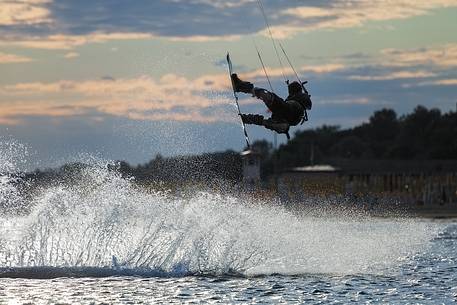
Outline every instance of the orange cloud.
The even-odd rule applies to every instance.
[[[374,73],[366,75],[354,75],[348,76],[348,79],[355,80],[371,81],[390,80],[398,79],[442,77],[443,73],[454,69],[457,65],[457,44],[444,44],[446,45],[417,49],[387,49],[381,50],[379,55],[375,57],[370,57],[369,62],[352,62],[350,67],[354,68],[368,65],[372,67],[382,68],[384,70],[395,70],[393,71],[380,72],[384,74]],[[404,87],[410,87],[410,84],[404,84]],[[435,82],[438,86],[441,83]],[[424,83],[430,84],[429,81]]]
[[[60,49],[65,50],[72,49],[76,47],[91,43],[101,43],[113,40],[133,40],[148,39],[154,37],[152,34],[144,33],[133,33],[93,33],[85,35],[66,35],[62,34],[45,36],[19,37],[7,37],[0,41],[0,45],[11,46],[17,46],[29,48],[48,49]]]
[[[327,99],[323,99],[319,101],[320,106],[321,105],[367,105],[372,103],[373,102],[370,98],[366,97],[343,97],[340,99],[330,99],[332,100]]]
[[[51,0],[17,0],[15,1],[7,0],[1,2],[0,9],[0,26],[22,25],[23,24],[28,25],[32,25],[46,23],[51,23],[52,21],[50,17],[50,11],[42,5],[49,3]]]
[[[22,36],[18,37],[14,36],[0,39],[0,45],[7,46],[16,46],[30,48],[56,50],[70,50],[80,46],[96,43],[102,43],[110,41],[129,40],[142,40],[155,38],[178,42],[200,42],[223,41],[234,41],[240,39],[242,35],[231,35],[209,36],[202,35],[186,36],[179,36],[161,37],[151,33],[139,33],[135,32],[119,33],[111,33],[96,32],[84,35],[72,35],[60,34],[44,36]]]
[[[235,41],[240,39],[243,37],[240,35],[220,35],[216,36],[198,35],[195,35],[191,36],[179,36],[161,37],[169,41],[186,42],[203,42],[222,41]]]
[[[404,88],[409,88],[427,86],[457,86],[457,79],[438,79],[440,80],[427,81],[409,84],[405,84],[401,86]]]
[[[401,66],[424,65],[428,64],[443,68],[451,68],[457,66],[457,44],[448,44],[437,47],[434,47],[410,50],[386,49],[381,52],[384,57],[389,59],[383,65],[390,66]]]
[[[64,58],[69,59],[75,58],[79,57],[79,53],[75,52],[68,52],[70,53],[66,53],[64,56]]]
[[[441,79],[443,80],[438,80],[433,82],[433,84],[437,85],[452,86],[456,86],[457,84],[457,79]]]
[[[200,112],[204,108],[231,103],[229,99],[215,91],[228,89],[230,85],[226,75],[204,76],[193,80],[169,73],[158,80],[145,76],[129,79],[74,81],[61,81],[50,83],[22,83],[0,87],[0,101],[2,107],[0,118],[4,123],[16,117],[27,115],[38,115],[61,116],[77,115],[92,109],[108,114],[139,119],[166,119],[210,122],[221,118],[204,116]]]
[[[0,52],[0,64],[9,63],[18,63],[31,62],[32,60],[31,58],[17,55],[13,54],[9,54]]]
[[[6,102],[1,104],[0,120],[0,124],[7,125],[14,125],[21,124],[23,121],[22,117],[27,116],[39,116],[62,117],[66,117],[85,114],[86,108],[75,105],[62,105],[56,101],[40,100],[35,100],[33,101],[22,101]]]

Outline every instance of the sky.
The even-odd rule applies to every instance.
[[[236,70],[242,79],[250,80],[260,87],[269,88],[254,46],[259,48],[275,92],[282,97],[286,95],[283,73],[293,81],[293,72],[282,56],[283,70],[278,60],[258,0],[78,0],[0,0],[0,141],[16,141],[27,147],[27,169],[49,167],[91,156],[108,160],[125,160],[132,164],[145,163],[157,154],[165,156],[192,154],[230,149],[241,151],[244,146],[243,134],[234,104],[225,61],[226,52],[230,52]],[[418,105],[439,109],[443,112],[456,111],[457,100],[457,0],[261,0],[273,37],[283,46],[302,80],[309,80],[307,87],[312,96],[313,106],[309,123],[293,128],[292,132],[324,125],[337,125],[346,128],[366,122],[374,111],[390,107],[400,115],[411,112]],[[242,112],[268,115],[262,102],[248,95],[239,100]],[[261,139],[273,140],[273,133],[256,126],[248,126],[252,140]],[[284,143],[286,137],[278,136],[279,142]]]

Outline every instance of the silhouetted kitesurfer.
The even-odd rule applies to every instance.
[[[290,126],[296,126],[305,119],[306,110],[310,110],[312,106],[310,96],[302,84],[296,81],[288,84],[288,96],[285,100],[278,96],[274,93],[262,88],[255,87],[252,83],[240,80],[235,72],[231,76],[235,91],[251,94],[259,99],[261,99],[272,113],[270,118],[266,119],[262,115],[256,114],[239,114],[245,124],[251,124],[263,126],[268,129],[273,130],[279,133],[285,133],[287,136]]]

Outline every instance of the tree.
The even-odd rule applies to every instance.
[[[370,117],[369,122],[372,137],[379,141],[388,141],[394,139],[398,133],[399,123],[397,119],[397,116],[394,110],[390,109],[383,109],[376,112]]]
[[[353,135],[349,135],[340,139],[340,140],[333,145],[330,151],[333,156],[338,157],[349,158],[354,159],[367,158],[371,157],[372,153],[368,143],[367,143],[357,136]]]

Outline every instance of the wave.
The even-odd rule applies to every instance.
[[[174,272],[165,272],[156,270],[133,268],[135,269],[107,267],[48,267],[45,266],[41,267],[26,267],[4,268],[0,268],[0,278],[14,278],[37,279],[71,278],[95,278],[129,276],[149,278],[147,277],[181,277],[194,275],[189,273],[183,273],[178,271]]]

